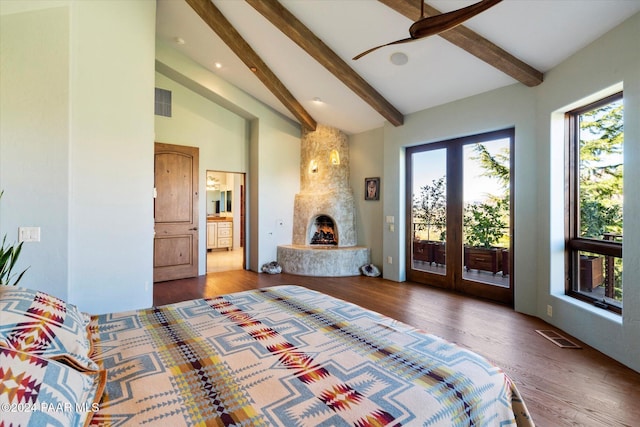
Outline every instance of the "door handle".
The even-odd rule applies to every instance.
[[[192,227],[194,228],[190,228],[189,231],[197,231],[198,229],[198,227]]]

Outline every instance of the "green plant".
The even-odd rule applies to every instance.
[[[477,203],[468,205],[465,214],[465,239],[468,246],[490,248],[503,237],[507,224],[504,220],[504,211],[500,201],[496,203]]]
[[[476,161],[483,171],[482,175],[490,178],[496,181],[503,192],[497,195],[488,195],[485,202],[468,204],[464,209],[464,230],[465,242],[468,246],[490,248],[499,243],[505,243],[509,246],[509,240],[506,234],[509,218],[510,157],[508,148],[504,148],[499,152],[492,154],[484,144],[477,143],[473,148],[477,155],[470,158]]]
[[[22,242],[17,244],[7,244],[6,240],[8,236],[4,235],[2,241],[2,245],[0,248],[0,285],[15,286],[21,280],[27,269],[23,270],[21,273],[13,273],[13,269],[18,259],[22,249]],[[0,194],[0,200],[4,192],[3,190]]]

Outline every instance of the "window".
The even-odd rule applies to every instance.
[[[566,251],[567,279],[566,288],[568,294],[602,308],[621,313],[623,288],[622,277],[623,218],[623,93],[619,93],[567,113],[568,135],[567,177],[568,181],[567,208],[567,240]]]

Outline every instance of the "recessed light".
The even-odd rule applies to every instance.
[[[314,103],[319,104],[323,103],[322,99],[318,97],[314,97],[312,100]]]
[[[400,65],[405,65],[408,61],[408,57],[405,53],[401,52],[394,52],[390,57],[390,61],[395,65],[402,66]]]
[[[180,37],[175,37],[174,40],[175,43],[179,45],[184,45],[186,43],[184,39]]]
[[[222,68],[222,64],[219,62],[215,62],[214,64],[215,68],[219,69]]]

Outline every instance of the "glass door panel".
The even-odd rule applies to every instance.
[[[446,256],[445,252],[446,244],[447,212],[447,181],[446,177],[447,153],[446,148],[441,148],[412,154],[412,166],[411,187],[412,195],[411,218],[412,242],[410,246],[411,256],[411,268],[418,271],[446,275]]]
[[[407,255],[406,263],[408,280],[448,289],[513,305],[513,257],[512,238],[513,232],[511,184],[514,138],[514,128],[497,131],[407,148],[406,204],[407,214],[406,245]]]
[[[464,145],[462,150],[463,194],[463,279],[509,288],[510,245],[510,142],[509,137]]]

